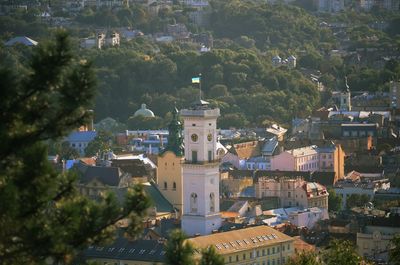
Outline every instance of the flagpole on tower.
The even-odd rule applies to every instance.
[[[203,74],[199,73],[199,97],[200,101],[202,98],[201,91],[202,93],[201,84],[201,79],[202,75]]]

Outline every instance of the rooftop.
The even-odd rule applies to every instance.
[[[303,156],[308,155],[317,154],[317,146],[313,145],[309,146],[295,149],[285,151],[291,153],[292,155],[297,157],[298,156]]]
[[[97,132],[95,131],[74,131],[76,132],[72,132],[67,138],[67,141],[70,142],[89,142],[93,140],[97,135]]]
[[[140,261],[157,262],[164,262],[165,257],[164,244],[156,240],[139,240],[131,241],[125,238],[119,237],[113,244],[106,246],[91,246],[83,252],[83,256],[87,259],[107,259],[130,260]]]
[[[271,246],[280,243],[289,242],[293,242],[293,238],[290,237],[270,227],[266,226],[257,226],[255,227],[245,228],[243,229],[213,234],[205,236],[201,236],[189,239],[188,241],[192,243],[197,248],[205,248],[213,244],[219,254],[226,254],[238,252],[255,248],[256,247]]]

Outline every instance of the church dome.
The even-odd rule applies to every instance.
[[[154,112],[149,109],[146,108],[146,104],[142,104],[140,109],[135,112],[134,115],[136,117],[140,115],[144,116],[145,117],[155,117]]]

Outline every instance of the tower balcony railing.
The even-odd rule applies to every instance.
[[[199,165],[204,165],[213,164],[220,163],[220,159],[213,159],[215,160],[199,161],[194,161],[186,160],[185,159],[184,164]]]
[[[189,116],[212,117],[216,117],[220,116],[220,110],[218,109],[197,109],[193,110],[187,109],[183,109],[180,111],[180,115],[183,116]]]

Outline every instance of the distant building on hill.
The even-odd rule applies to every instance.
[[[38,42],[33,40],[28,37],[24,36],[19,36],[11,39],[6,42],[5,41],[5,46],[13,46],[17,44],[21,44],[27,46],[35,46],[39,43]]]
[[[287,65],[290,68],[296,68],[297,60],[297,59],[294,55],[290,55],[287,59],[283,59],[278,55],[277,55],[272,58],[272,66],[274,67],[278,67],[283,65]]]

